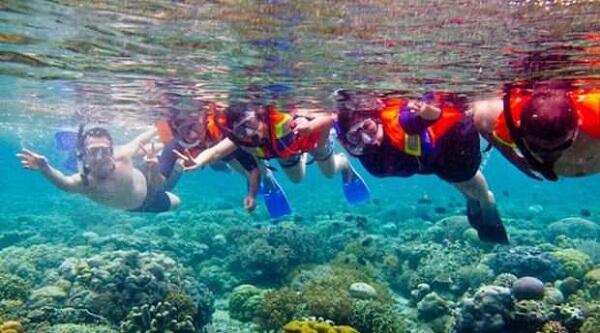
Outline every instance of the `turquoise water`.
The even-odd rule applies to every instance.
[[[183,199],[179,210],[155,215],[131,213],[105,208],[79,196],[58,191],[38,173],[22,169],[15,155],[23,146],[44,154],[58,167],[67,156],[55,149],[52,134],[61,129],[75,129],[79,123],[103,124],[115,134],[116,143],[124,143],[153,124],[157,117],[148,102],[149,82],[164,83],[170,91],[224,103],[256,93],[269,102],[295,103],[305,107],[333,108],[331,94],[336,88],[398,90],[413,96],[432,90],[448,90],[478,97],[494,93],[504,81],[531,78],[599,78],[597,43],[592,37],[600,31],[600,4],[591,1],[209,1],[33,1],[0,1],[0,281],[0,333],[25,332],[282,332],[285,325],[293,320],[331,325],[348,325],[363,333],[472,333],[600,333],[600,176],[537,183],[521,174],[495,151],[484,154],[483,170],[513,242],[507,247],[479,243],[466,222],[464,200],[454,188],[433,176],[386,179],[373,178],[354,161],[372,191],[371,202],[352,208],[345,202],[340,178],[325,179],[312,164],[302,184],[291,184],[280,171],[275,173],[288,195],[294,214],[276,223],[270,220],[262,200],[250,215],[240,207],[246,184],[237,174],[207,170],[185,175],[173,191]],[[547,285],[543,297],[519,297],[512,278],[535,277]],[[519,63],[535,53],[550,57],[541,70],[526,70]],[[285,332],[313,332],[296,322],[286,325]]]

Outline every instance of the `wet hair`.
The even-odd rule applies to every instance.
[[[226,122],[227,126],[223,129],[227,132],[229,136],[233,135],[233,131],[240,123],[242,121],[254,113],[258,121],[265,121],[267,116],[266,110],[258,105],[253,103],[240,102],[236,102],[231,104],[224,113],[225,113]],[[232,139],[242,139],[240,138],[234,138]]]
[[[573,136],[574,132],[577,128],[577,114],[575,108],[571,102],[570,98],[567,94],[568,90],[558,82],[550,82],[534,88],[533,96],[524,108],[521,117],[521,124],[522,132],[527,142],[527,138],[535,139],[536,142],[547,143],[548,145],[556,146],[567,143]]]
[[[86,148],[86,143],[87,139],[91,137],[96,138],[105,138],[109,140],[110,146],[112,150],[113,142],[112,137],[106,128],[96,127],[89,129],[84,132],[84,125],[80,125],[79,130],[78,149],[77,158],[83,162],[83,169],[81,175],[83,182],[84,186],[88,186],[89,184],[88,176],[90,171],[90,167],[85,160]]]
[[[379,97],[369,93],[357,93],[339,92],[336,94],[337,100],[337,124],[338,138],[342,144],[350,154],[357,156],[367,154],[377,147],[370,145],[364,147],[362,153],[356,155],[352,150],[352,144],[348,142],[347,135],[351,128],[355,125],[367,119],[371,119],[379,123],[379,113],[384,106]]]
[[[104,128],[99,127],[95,127],[85,131],[85,132],[80,136],[79,147],[82,152],[85,148],[85,146],[87,139],[91,137],[96,138],[105,138],[109,140],[110,144],[110,146],[113,146],[113,141],[112,137],[108,131]]]
[[[338,126],[342,133],[345,133],[355,124],[366,119],[378,119],[379,117],[378,113],[382,108],[382,103],[378,97],[368,93],[351,93],[347,91],[339,91],[337,94],[337,112]]]

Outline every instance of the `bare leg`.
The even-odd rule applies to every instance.
[[[339,172],[346,171],[350,169],[350,164],[346,156],[342,153],[337,154],[333,154],[328,158],[322,161],[317,161],[317,164],[323,175],[329,178],[333,177]]]
[[[509,241],[507,233],[495,204],[495,199],[492,193],[489,189],[482,173],[479,170],[474,177],[468,181],[454,184],[467,198],[467,217],[472,227],[476,229],[480,240],[493,243],[508,244]]]
[[[306,171],[306,154],[302,154],[298,162],[292,166],[283,166],[286,164],[285,160],[279,159],[279,162],[286,175],[293,183],[297,183],[301,182],[305,175]]]
[[[453,184],[460,192],[468,198],[475,200],[479,202],[482,209],[491,209],[495,207],[495,199],[493,193],[489,191],[487,183],[481,171],[478,171],[475,176],[466,182],[454,183]]]
[[[314,157],[320,170],[325,177],[332,178],[339,172],[350,171],[350,163],[346,156],[342,153],[337,154],[333,153],[332,143],[330,139],[330,131],[322,131],[319,144],[311,153]],[[327,156],[324,160],[322,157],[323,155]]]

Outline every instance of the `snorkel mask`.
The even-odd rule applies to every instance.
[[[258,111],[243,111],[243,114],[232,125],[231,129],[229,130],[231,139],[237,144],[248,147],[258,147],[267,144],[269,139],[260,135],[260,127],[262,120],[261,116]]]
[[[112,138],[107,130],[103,128],[97,127],[91,129],[83,132],[83,125],[81,125],[79,132],[79,151],[78,156],[83,164],[83,169],[84,177],[93,172],[94,177],[101,179],[107,178],[116,168],[113,156],[114,155],[114,151]],[[103,145],[103,142],[89,143],[90,139],[104,139],[108,143]]]
[[[192,114],[183,116],[179,115],[174,119],[169,121],[169,125],[175,137],[180,145],[185,148],[190,148],[198,146],[203,140],[205,133],[202,133],[202,128],[205,127],[203,113],[198,114]]]
[[[368,118],[361,121],[353,125],[344,135],[344,146],[352,156],[359,156],[367,154],[379,145],[377,137],[380,125],[375,120]],[[378,129],[368,128],[372,126],[377,126]]]

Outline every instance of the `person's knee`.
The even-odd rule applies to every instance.
[[[301,182],[304,177],[305,170],[304,169],[302,163],[303,163],[301,160],[300,162],[292,166],[283,168],[284,171],[287,177],[291,182],[296,184]]]
[[[328,178],[332,178],[336,175],[337,171],[333,159],[333,155],[330,159],[323,161],[318,161],[317,164],[323,175]]]

